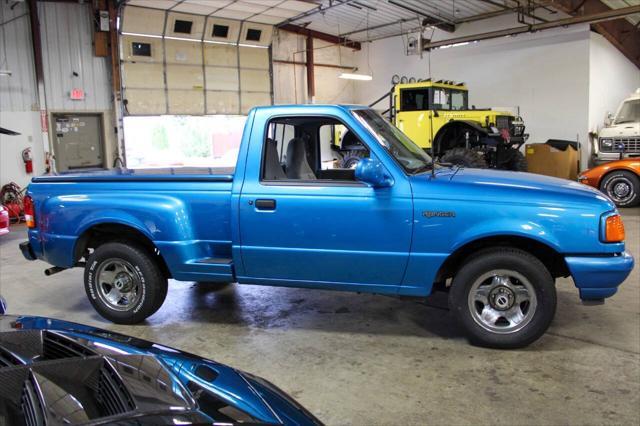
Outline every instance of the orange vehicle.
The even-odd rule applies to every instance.
[[[630,158],[609,162],[585,171],[577,179],[582,183],[597,188],[604,193],[619,207],[631,207],[640,204],[640,157],[635,158]]]

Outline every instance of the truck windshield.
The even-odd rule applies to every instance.
[[[402,166],[407,173],[414,174],[431,169],[433,163],[431,157],[427,154],[396,127],[392,125],[376,112],[370,109],[362,109],[360,110],[354,110],[353,113],[360,123],[364,125],[386,151]]]
[[[640,98],[635,100],[631,100],[624,102],[617,115],[614,124],[618,124],[636,122],[640,122]]]

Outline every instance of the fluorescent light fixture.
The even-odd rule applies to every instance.
[[[122,32],[121,34],[130,36],[145,37],[162,39],[183,41],[194,42],[202,42],[212,44],[216,44],[236,46],[245,47],[267,49],[270,47],[268,46],[261,46],[246,44],[230,42],[195,39],[179,37],[166,36],[146,34],[138,33]]]
[[[155,35],[138,33],[124,32],[120,33],[123,35],[136,36],[153,38],[157,38],[161,39],[163,37],[160,35]]]
[[[365,81],[371,81],[373,76],[364,74],[348,73],[343,73],[341,74],[340,74],[339,78],[343,79],[347,79]]]

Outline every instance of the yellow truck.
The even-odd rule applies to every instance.
[[[389,94],[389,109],[385,111],[392,122],[415,142],[441,162],[479,168],[493,168],[522,171],[527,169],[526,160],[520,148],[528,138],[523,120],[518,116],[510,112],[482,108],[468,107],[468,89],[465,84],[442,80],[434,81],[428,80],[395,84]],[[373,104],[379,103],[388,96],[385,95]]]

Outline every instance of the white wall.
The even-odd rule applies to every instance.
[[[40,18],[47,105],[49,113],[77,111],[104,113],[104,123],[107,165],[111,165],[116,151],[113,121],[113,112],[109,65],[108,58],[98,58],[93,55],[91,4],[39,2],[38,7]],[[0,185],[13,181],[24,187],[31,177],[25,173],[20,154],[23,148],[31,147],[34,160],[34,175],[44,173],[44,155],[30,26],[26,2],[16,3],[1,1],[0,9],[0,69],[12,70],[12,76],[0,76],[0,126],[20,132],[20,136],[0,136]],[[74,88],[84,89],[87,99],[80,101],[70,101],[69,92]],[[54,137],[55,133],[49,132],[50,137]]]
[[[602,36],[596,33],[591,33],[589,56],[590,69],[589,96],[589,131],[597,132],[602,126],[607,112],[615,113],[622,100],[640,87],[640,70],[620,52],[616,49]]]
[[[16,3],[0,2],[0,11],[0,69],[12,71],[12,76],[0,76],[0,127],[22,133],[17,136],[0,135],[0,186],[13,181],[23,187],[27,185],[32,175],[26,174],[21,155],[23,149],[30,148],[34,159],[34,173],[39,174],[44,173],[44,153],[38,108],[29,20],[26,3]]]
[[[640,86],[640,71],[612,45],[600,35],[590,31],[588,24],[477,42],[466,45],[434,50],[429,54],[405,56],[406,38],[399,37],[375,41],[355,55],[360,72],[373,74],[373,81],[356,83],[355,95],[357,103],[367,104],[378,98],[391,88],[391,77],[395,74],[419,78],[445,79],[465,82],[470,90],[470,104],[480,107],[518,107],[530,134],[529,143],[544,142],[549,139],[577,140],[581,142],[581,168],[588,168],[591,149],[589,133],[601,126],[606,111],[615,111],[620,101]],[[431,35],[433,41],[517,26],[511,15],[462,25],[453,35],[437,30]],[[386,109],[388,104],[384,101],[375,108]]]
[[[305,37],[286,31],[277,31],[274,35],[273,41],[272,58],[277,61],[273,63],[273,76],[274,102],[278,104],[301,103],[312,103],[307,94],[306,66],[302,65],[297,65],[278,63],[277,60],[306,62],[305,45]],[[315,103],[353,103],[355,99],[355,86],[353,81],[340,79],[337,77],[343,72],[350,72],[344,69],[315,66]],[[318,64],[329,64],[353,67],[355,63],[354,51],[350,48],[340,47],[318,39],[314,39],[314,62]]]
[[[44,152],[41,141],[40,124],[40,116],[38,112],[20,111],[2,111],[0,114],[0,126],[21,133],[19,136],[11,136],[0,134],[0,186],[10,182],[14,182],[24,188],[29,182],[32,176],[44,173]],[[22,150],[26,148],[31,148],[34,170],[34,174],[27,174],[21,156]]]

